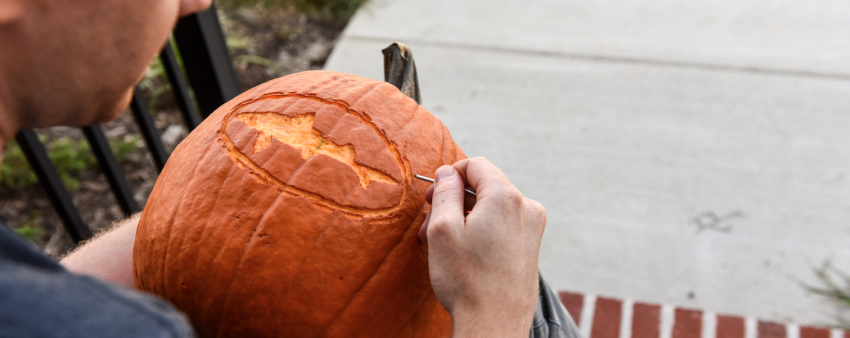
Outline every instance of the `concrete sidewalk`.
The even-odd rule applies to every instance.
[[[550,213],[539,266],[554,288],[669,304],[779,321],[812,324],[831,323],[831,304],[805,292],[798,281],[817,284],[811,266],[831,257],[836,265],[850,271],[850,3],[838,1],[706,1],[686,3],[672,0],[536,1],[430,1],[372,0],[353,18],[324,68],[382,80],[381,49],[396,40],[411,45],[418,68],[424,106],[443,121],[469,156],[485,156],[502,168],[527,197],[540,201]]]

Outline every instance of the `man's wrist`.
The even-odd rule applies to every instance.
[[[529,332],[533,315],[533,311],[528,316],[524,314],[517,316],[515,311],[503,311],[465,310],[457,309],[451,313],[453,320],[453,338],[492,337],[508,337],[512,338],[527,337]],[[529,317],[527,321],[525,317]]]

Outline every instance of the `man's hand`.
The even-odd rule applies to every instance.
[[[450,313],[454,322],[454,337],[528,337],[538,295],[538,260],[540,243],[546,222],[545,209],[538,203],[523,196],[492,163],[482,157],[460,161],[452,166],[441,166],[435,173],[436,183],[426,192],[426,198],[433,206],[419,233],[420,239],[429,245],[429,268],[432,285],[438,300]],[[467,185],[477,192],[477,197],[466,195],[463,190]],[[465,218],[465,210],[472,210]]]

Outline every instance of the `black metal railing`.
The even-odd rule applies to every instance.
[[[180,51],[188,81],[184,77],[170,40],[163,49],[160,56],[187,129],[191,131],[205,118],[221,105],[237,95],[241,91],[226,44],[214,4],[210,9],[180,19],[173,33],[174,42]],[[45,148],[33,130],[25,129],[16,134],[16,139],[70,236],[76,243],[92,237],[92,232],[82,219],[56,169],[49,159]],[[124,175],[99,125],[81,128],[123,212],[128,215],[140,210]],[[134,92],[131,109],[158,171],[162,170],[169,156],[155,126],[146,101],[137,88]],[[196,109],[190,92],[194,94],[198,109]]]

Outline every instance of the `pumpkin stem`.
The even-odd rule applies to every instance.
[[[414,100],[421,105],[421,96],[418,83],[418,79],[415,65],[411,50],[406,44],[395,42],[382,50],[384,57],[384,75],[385,81],[397,87],[400,91]]]

